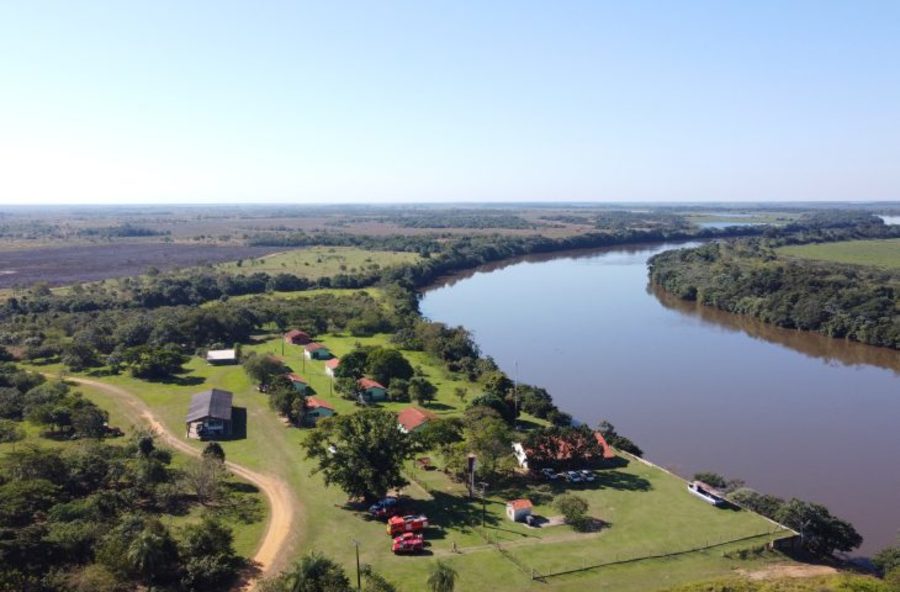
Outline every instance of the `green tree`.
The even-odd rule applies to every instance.
[[[411,398],[415,399],[419,405],[424,406],[430,401],[434,399],[437,392],[436,386],[422,376],[414,376],[409,382],[409,394]]]
[[[414,371],[411,365],[401,353],[397,349],[381,348],[377,348],[368,354],[366,365],[366,373],[374,379],[389,388],[392,379],[397,378],[409,380],[413,375]]]
[[[583,497],[573,494],[565,494],[555,499],[555,505],[562,514],[566,523],[571,525],[577,530],[585,530],[589,520],[587,514],[589,507],[588,503]]]
[[[340,363],[334,372],[336,378],[345,378],[352,379],[354,382],[365,374],[368,360],[368,349],[355,349],[341,358]]]
[[[872,558],[872,562],[883,574],[894,570],[900,569],[900,543],[886,548],[880,551]]]
[[[310,553],[299,561],[280,578],[282,583],[276,590],[286,592],[348,592],[352,590],[350,583],[342,567],[332,560],[318,553]]]
[[[407,380],[399,378],[394,378],[391,382],[390,388],[388,390],[388,395],[390,400],[396,402],[410,402],[410,382]]]
[[[287,369],[282,362],[269,355],[261,355],[251,351],[244,359],[242,365],[246,374],[258,384],[268,386],[275,377],[286,373]]]
[[[496,412],[489,408],[471,408],[464,419],[464,438],[467,451],[477,456],[479,474],[486,480],[490,480],[507,471],[512,469],[513,464],[512,447],[512,434],[508,425]]]
[[[402,474],[403,463],[414,454],[414,444],[412,438],[398,430],[396,416],[390,412],[378,409],[365,409],[353,414],[335,416],[319,422],[318,427],[301,445],[305,448],[307,458],[316,460],[318,465],[314,472],[322,472],[327,485],[336,484],[352,497],[369,499],[382,497],[390,490],[408,484]]]
[[[822,505],[803,501],[795,498],[790,500],[780,507],[775,516],[775,520],[801,533],[801,539],[805,548],[812,553],[825,557],[831,556],[835,551],[848,552],[859,546],[862,542],[862,538],[851,524],[835,517]]]
[[[432,565],[427,582],[430,592],[454,592],[457,576],[457,572],[448,564],[439,560]]]
[[[71,424],[76,434],[82,437],[95,438],[100,439],[106,434],[107,430],[108,413],[104,410],[92,404],[88,404],[74,410],[71,415]]]
[[[369,565],[362,565],[361,570],[363,581],[362,592],[397,592],[396,587],[386,580],[383,576],[378,573]]]
[[[205,458],[212,458],[224,463],[225,459],[225,453],[221,445],[217,442],[209,442],[204,448],[201,455]]]
[[[167,529],[160,523],[156,521],[150,521],[145,526],[129,544],[125,553],[125,558],[131,571],[140,577],[143,582],[149,586],[157,582],[170,580],[177,562],[177,551],[176,546]]]

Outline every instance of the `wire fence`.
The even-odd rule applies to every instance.
[[[763,539],[767,545],[779,539],[796,537],[793,533],[781,531],[784,536],[777,536],[780,530],[776,530],[711,542],[708,541],[701,545],[696,545],[682,549],[659,552],[639,552],[633,555],[626,553],[617,553],[609,560],[592,563],[583,562],[581,566],[544,573],[517,557],[501,543],[497,542],[493,543],[498,552],[532,580],[545,583],[548,579],[585,572],[611,566],[628,564],[648,560],[672,558],[689,554],[706,551],[733,544]]]

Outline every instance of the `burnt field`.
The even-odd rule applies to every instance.
[[[261,256],[277,251],[274,247],[263,247],[199,245],[165,243],[116,243],[107,245],[80,245],[29,249],[0,252],[0,289],[25,287],[37,282],[47,282],[51,287],[142,274],[152,267],[164,271],[173,269]]]

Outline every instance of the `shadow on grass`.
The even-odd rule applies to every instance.
[[[196,386],[204,383],[206,381],[203,377],[191,375],[175,375],[156,379],[144,379],[149,382],[169,385],[182,386]]]
[[[482,522],[482,508],[480,499],[448,494],[440,491],[431,490],[432,500],[415,501],[416,509],[428,516],[430,523],[442,527],[453,528],[464,533],[471,532],[472,527],[480,526]],[[500,522],[494,514],[487,513],[485,517],[485,526],[491,526],[496,527]],[[488,499],[487,504],[500,503]]]
[[[631,491],[649,491],[652,487],[650,482],[642,477],[616,470],[598,471],[595,481],[588,486],[597,486],[612,489]]]
[[[247,438],[247,410],[243,407],[232,407],[232,432],[231,436],[223,439],[232,440],[239,440]]]

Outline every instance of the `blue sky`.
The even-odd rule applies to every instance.
[[[598,2],[386,2],[74,1],[8,0],[0,3],[0,203],[91,203],[545,201],[855,200],[900,199],[900,2]]]

